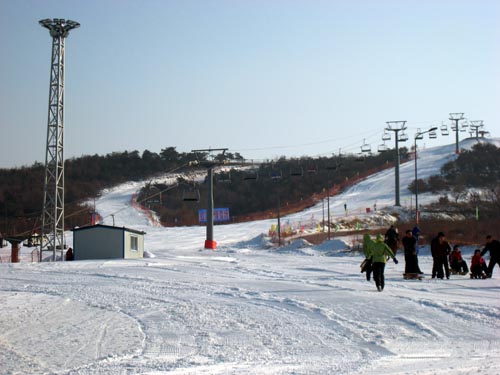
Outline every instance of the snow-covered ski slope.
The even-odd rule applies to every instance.
[[[204,227],[160,228],[130,206],[131,196],[140,188],[140,183],[128,183],[104,193],[95,203],[106,224],[112,224],[112,213],[116,224],[146,231],[146,248],[156,257],[137,260],[81,261],[77,262],[0,264],[0,374],[379,374],[500,374],[500,269],[496,269],[492,279],[472,280],[465,276],[452,275],[449,281],[429,278],[432,264],[427,247],[420,250],[420,265],[427,277],[423,280],[403,280],[404,258],[399,254],[400,264],[388,263],[386,269],[386,288],[381,294],[360,272],[361,254],[348,252],[341,236],[316,247],[300,241],[278,249],[269,249],[264,236],[273,221],[217,226],[213,232],[219,244],[216,252],[202,249],[205,233]],[[376,202],[379,208],[393,204],[394,171],[384,171],[369,178],[332,200],[333,216],[345,216],[343,205],[347,202],[350,215],[357,215]],[[453,157],[454,145],[420,151],[419,176],[424,177],[438,172],[441,165]],[[413,178],[413,161],[401,166],[402,203],[411,196],[405,188]],[[322,213],[319,205],[287,219],[305,221]],[[473,248],[463,248],[463,255],[469,262]],[[422,202],[433,197],[422,196]]]

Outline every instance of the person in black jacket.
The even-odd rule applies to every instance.
[[[488,278],[492,278],[493,269],[496,264],[500,265],[500,241],[496,240],[489,234],[486,238],[487,241],[481,253],[481,256],[485,255],[486,252],[490,251],[490,260],[488,266],[487,274]]]
[[[417,240],[413,235],[411,230],[407,230],[405,235],[402,240],[403,245],[404,249],[405,265],[405,273],[408,274],[414,273],[418,273],[416,246]]]
[[[420,268],[418,263],[419,247],[419,239],[421,232],[421,231],[418,225],[415,225],[413,229],[412,230],[413,237],[415,237],[416,241],[415,250],[416,248],[416,257],[415,259],[416,263],[416,267],[417,273],[422,274],[424,274],[423,273]]]
[[[387,231],[384,238],[384,242],[391,248],[392,252],[396,255],[398,247],[399,238],[399,234],[397,230],[394,226],[395,225],[391,225],[389,229]]]
[[[66,253],[65,258],[66,261],[72,261],[74,260],[74,256],[73,251],[71,247],[69,247]]]
[[[445,273],[448,280],[450,276],[450,272],[448,262],[448,256],[451,252],[451,248],[449,244],[446,240],[445,236],[443,232],[439,232],[437,236],[431,242],[431,252],[433,259],[432,279],[436,277],[443,279]]]

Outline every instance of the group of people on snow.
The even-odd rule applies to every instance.
[[[433,260],[432,278],[437,277],[443,279],[445,275],[448,280],[451,272],[464,275],[470,272],[466,262],[463,258],[459,246],[455,245],[452,250],[448,242],[445,237],[444,233],[440,232],[431,242],[431,253]],[[486,243],[483,249],[476,249],[471,260],[470,273],[470,278],[491,278],[493,273],[494,267],[497,263],[500,267],[500,241],[496,240],[489,234],[486,238]],[[488,251],[490,254],[490,261],[488,267],[483,257]]]
[[[399,243],[403,245],[405,262],[405,275],[413,275],[420,278],[423,273],[418,265],[418,240],[420,232],[419,226],[406,230],[404,237],[400,240],[398,230],[392,225],[387,231],[384,237],[379,233],[374,241],[368,233],[363,236],[363,250],[365,258],[361,266],[361,272],[366,272],[366,277],[369,282],[372,274],[378,291],[382,291],[384,287],[384,273],[386,262],[391,257],[397,265],[396,255]],[[452,249],[443,232],[439,232],[431,242],[431,254],[433,259],[432,278],[449,279],[451,273],[458,273],[462,275],[469,273],[467,262],[463,259],[459,245],[455,245]],[[483,250],[476,249],[471,261],[470,272],[470,278],[491,278],[495,264],[500,265],[500,242],[488,234]],[[490,255],[490,261],[487,267],[483,257],[488,251]]]

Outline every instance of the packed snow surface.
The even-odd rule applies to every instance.
[[[452,275],[450,280],[430,279],[432,262],[427,245],[420,248],[419,263],[426,276],[423,280],[403,280],[404,258],[399,252],[399,264],[388,262],[386,269],[386,287],[382,293],[360,273],[361,253],[348,249],[352,239],[335,232],[333,239],[317,246],[301,239],[279,248],[271,248],[266,235],[273,221],[216,226],[214,232],[218,247],[216,251],[203,249],[205,227],[160,228],[131,205],[131,197],[141,187],[141,183],[128,183],[104,192],[95,204],[105,223],[111,225],[112,213],[117,225],[146,231],[145,244],[150,257],[138,260],[108,260],[42,263],[0,264],[0,374],[338,374],[500,374],[500,269],[496,269],[492,279],[474,281],[467,276]],[[361,214],[376,201],[378,207],[390,206],[393,198],[394,171],[382,171],[331,200],[333,215],[337,218]],[[444,162],[453,158],[453,146],[420,151],[421,178],[436,173]],[[402,200],[411,196],[405,188],[413,178],[413,161],[401,166]],[[306,221],[322,214],[320,205],[285,219]],[[463,255],[469,263],[474,247],[463,247]],[[344,213],[344,202],[350,207],[350,212]],[[22,254],[29,254],[30,249],[22,248]],[[435,233],[424,233],[428,240]]]

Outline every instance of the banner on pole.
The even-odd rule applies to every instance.
[[[226,222],[230,220],[229,208],[215,208],[214,211],[213,217],[214,223]],[[206,223],[207,221],[207,210],[205,209],[201,209],[198,211],[199,223]]]

